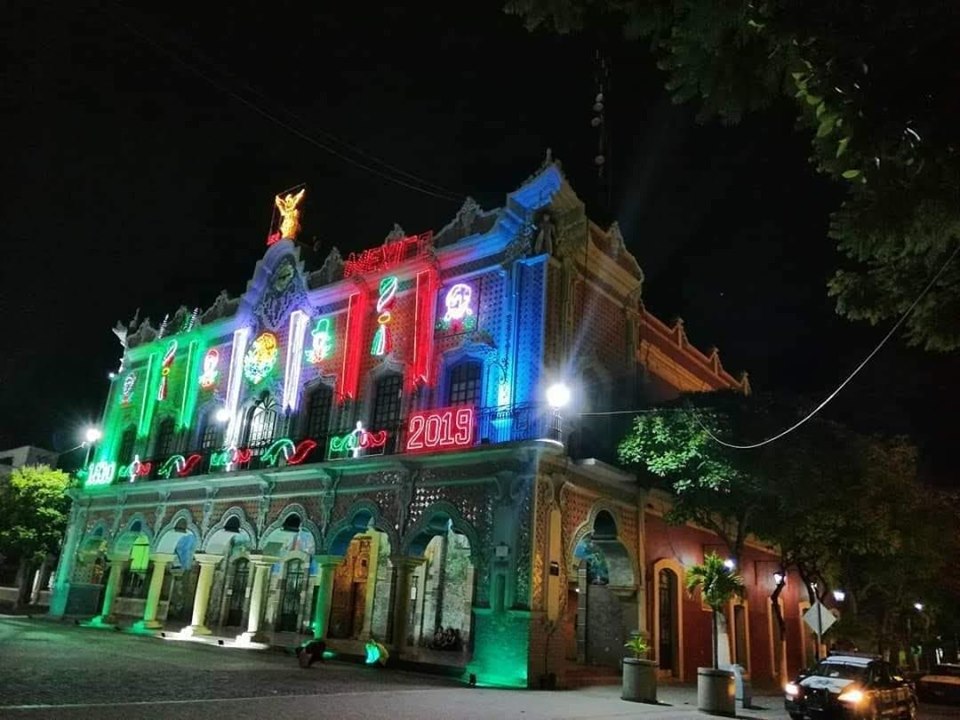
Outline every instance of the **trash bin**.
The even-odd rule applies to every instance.
[[[752,687],[749,675],[744,667],[738,664],[724,666],[724,669],[731,671],[734,675],[736,691],[736,700],[741,703],[741,707],[745,709],[752,707]]]

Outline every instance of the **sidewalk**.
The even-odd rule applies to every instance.
[[[571,705],[570,696],[591,700],[596,714],[590,716],[599,718],[643,715],[651,717],[688,718],[706,718],[713,717],[697,711],[697,689],[695,684],[671,684],[658,686],[658,704],[625,702],[620,697],[620,687],[604,686],[585,687],[574,690],[536,693],[539,698],[544,698],[546,703],[554,709],[555,717],[570,717]],[[766,694],[754,696],[751,708],[745,709],[737,705],[737,718],[764,720],[780,719],[785,717],[782,694]]]

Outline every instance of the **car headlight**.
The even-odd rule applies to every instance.
[[[838,696],[838,700],[845,703],[856,704],[860,703],[863,699],[864,695],[862,691],[857,689],[853,689],[842,693]]]
[[[800,693],[800,687],[796,684],[792,682],[788,682],[785,686],[784,690],[785,694],[792,697],[797,697]]]

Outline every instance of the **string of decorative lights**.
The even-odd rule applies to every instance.
[[[341,140],[328,131],[313,129],[354,152],[419,184],[416,185],[382,171],[368,163],[362,162],[282,120],[277,115],[216,80],[206,72],[157,41],[123,17],[121,11],[111,12],[98,8],[154,49],[185,68],[212,86],[236,100],[254,112],[285,129],[303,140],[348,163],[388,181],[406,188],[426,195],[453,202],[461,202],[464,196],[422,179],[411,173],[402,170]],[[302,122],[298,117],[289,111],[284,112]]]
[[[960,245],[958,245],[912,303],[876,346],[852,372],[818,405],[804,417],[789,427],[773,436],[759,442],[747,444],[730,443],[716,436],[700,419],[694,407],[690,405],[686,408],[671,408],[670,411],[678,411],[690,408],[696,421],[712,440],[725,447],[741,450],[757,449],[778,440],[796,430],[810,420],[840,393],[843,389],[872,359],[882,348],[912,313],[919,303],[933,287],[944,272],[960,251]],[[642,414],[664,411],[654,409],[580,413],[581,416],[596,416],[626,414]]]

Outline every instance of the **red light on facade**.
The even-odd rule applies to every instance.
[[[387,242],[383,245],[375,248],[370,248],[360,253],[351,253],[344,262],[344,278],[376,272],[381,272],[397,265],[409,259],[420,256],[432,247],[432,232],[428,232],[418,235],[405,237],[397,240]]]
[[[287,458],[287,465],[296,465],[302,463],[317,446],[316,441],[309,439],[305,439],[297,445],[293,454]]]
[[[455,406],[413,413],[409,416],[405,451],[411,453],[461,449],[471,447],[474,441],[474,408],[470,406]]]
[[[188,476],[202,459],[201,454],[191,454],[185,461],[182,468],[176,472],[179,477],[184,477]]]
[[[361,349],[367,304],[367,298],[366,293],[358,292],[351,294],[348,303],[346,325],[344,333],[344,346],[338,394],[341,402],[347,399],[356,398],[361,360]]]

